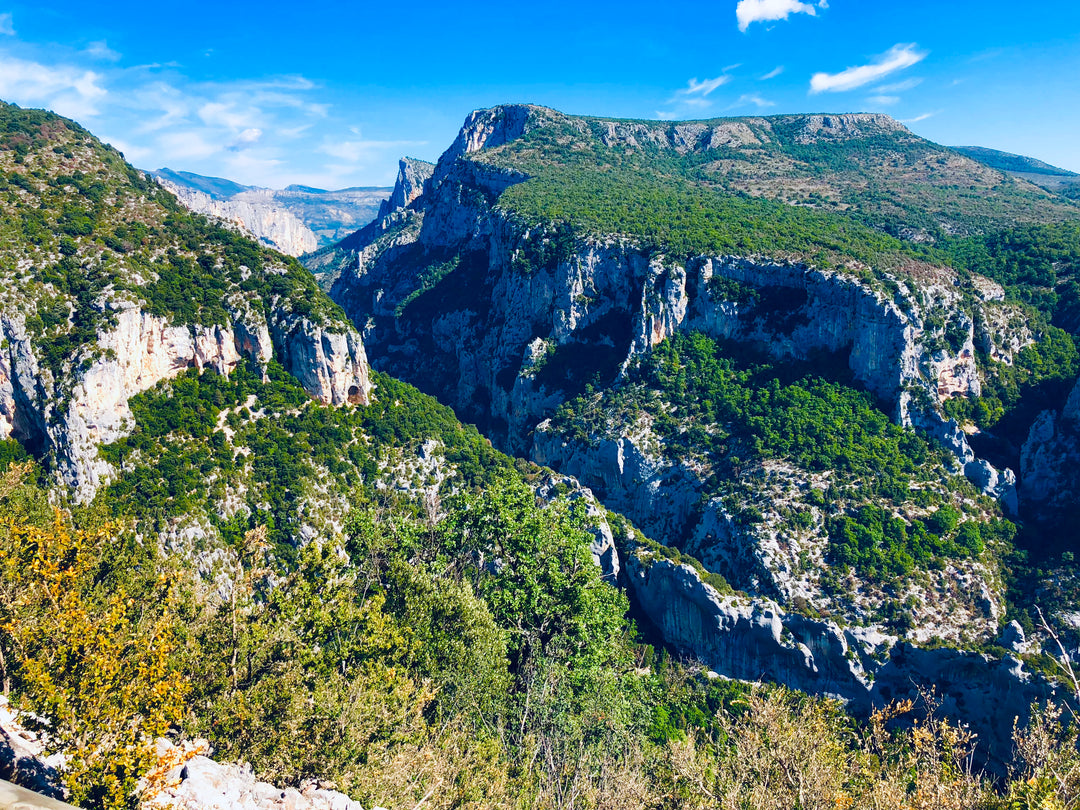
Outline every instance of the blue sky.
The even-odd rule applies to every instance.
[[[0,0],[0,98],[27,106],[43,106],[75,118],[145,169],[166,166],[276,187],[295,182],[326,187],[390,184],[403,153],[432,160],[450,143],[468,111],[502,102],[528,101],[574,113],[636,118],[690,118],[816,111],[882,111],[904,121],[917,133],[943,144],[982,145],[1027,154],[1080,172],[1080,3],[1060,0],[1017,6],[1014,1],[718,0],[711,2],[550,2],[538,5],[473,3],[201,2]]]

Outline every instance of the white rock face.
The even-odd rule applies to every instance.
[[[906,698],[918,701],[918,687],[935,685],[942,700],[941,713],[968,724],[985,747],[991,768],[999,771],[1012,759],[1011,740],[1014,717],[1025,726],[1034,702],[1069,699],[1066,690],[1025,669],[1019,659],[1010,656],[998,661],[984,655],[945,648],[921,649],[888,636],[858,628],[842,629],[830,621],[815,620],[787,612],[768,599],[720,595],[689,566],[653,557],[649,552],[629,555],[625,561],[630,584],[642,607],[668,643],[700,659],[709,668],[725,676],[748,681],[769,680],[814,694],[834,695],[847,701],[856,712]]]
[[[177,746],[161,738],[157,743],[157,754],[160,762],[177,762],[143,786],[143,799],[140,806],[146,810],[362,810],[362,806],[344,794],[310,785],[302,789],[282,788],[257,780],[251,768],[243,764],[220,764],[199,752],[207,750],[205,744]]]
[[[368,403],[371,389],[367,361],[361,337],[352,329],[331,330],[291,315],[277,315],[268,322],[239,301],[228,326],[175,326],[132,303],[117,303],[115,327],[99,334],[96,347],[88,347],[84,360],[58,390],[49,373],[40,368],[21,313],[0,313],[0,417],[0,439],[14,436],[33,449],[54,452],[59,473],[80,501],[90,501],[99,488],[112,480],[113,470],[98,454],[98,447],[126,435],[133,426],[129,398],[189,369],[212,369],[226,376],[243,360],[263,367],[276,354],[312,397],[328,405]]]
[[[70,404],[58,430],[52,430],[53,441],[66,443],[62,473],[83,497],[89,498],[109,478],[111,470],[105,461],[95,457],[97,446],[114,441],[127,432],[132,415],[127,402],[132,396],[191,367],[199,369],[211,368],[227,376],[242,358],[234,332],[221,327],[169,327],[165,319],[147,314],[134,305],[117,312],[117,326],[98,340],[104,355],[90,366],[72,388]],[[260,347],[259,355],[265,358],[265,347]]]
[[[298,256],[315,250],[319,244],[318,238],[301,220],[275,201],[272,191],[259,189],[247,191],[223,200],[215,199],[206,193],[185,187],[159,177],[158,182],[177,197],[180,202],[191,211],[232,224],[247,234],[287,255]]]
[[[382,218],[395,211],[406,208],[423,194],[426,181],[431,177],[435,168],[434,164],[412,158],[404,157],[399,162],[399,170],[394,188],[390,198],[384,202],[380,208],[378,218]]]
[[[347,404],[362,404],[368,402],[371,386],[365,349],[359,335],[353,330],[331,332],[307,320],[288,317],[274,323],[274,343],[283,359],[283,365],[314,398],[325,404],[340,405]]]

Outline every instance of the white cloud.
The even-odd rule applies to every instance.
[[[263,131],[259,128],[253,127],[244,130],[239,134],[231,147],[234,151],[246,148],[259,142],[263,135]]]
[[[876,95],[868,98],[868,102],[877,106],[890,106],[900,102],[900,97],[887,95]]]
[[[0,55],[0,98],[26,106],[42,106],[73,118],[93,117],[97,114],[100,102],[107,96],[107,91],[101,84],[103,77],[98,73],[78,67],[62,65],[50,66],[9,56]]]
[[[25,49],[16,56],[0,48],[0,97],[27,107],[44,107],[80,121],[119,149],[134,165],[150,169],[165,167],[227,177],[246,184],[279,187],[296,182],[330,188],[392,182],[399,156],[427,144],[422,141],[396,141],[380,119],[374,138],[348,134],[345,123],[333,119],[327,98],[316,83],[302,76],[265,77],[230,81],[195,81],[188,77],[182,64],[171,63],[125,67],[105,40],[70,48],[19,43]],[[338,142],[337,157],[319,147]],[[0,14],[0,26],[10,21]]]
[[[105,61],[116,62],[121,59],[121,54],[110,48],[108,46],[105,40],[92,42],[83,52],[92,58]]]
[[[902,123],[909,124],[917,123],[928,119],[936,115],[937,111],[933,112],[924,113],[913,118],[903,120]]]
[[[251,128],[261,116],[261,111],[256,108],[250,107],[240,110],[232,101],[213,101],[203,104],[198,111],[198,116],[208,126],[225,128],[237,132]]]
[[[656,111],[655,115],[658,120],[665,121],[670,121],[676,119],[676,113],[672,111]]]
[[[703,97],[707,96],[721,86],[731,81],[732,77],[728,75],[723,75],[713,78],[700,81],[693,77],[688,83],[687,87],[676,91],[675,98],[696,96]]]
[[[745,32],[752,23],[762,21],[773,21],[784,20],[793,13],[803,13],[813,16],[817,15],[815,5],[797,0],[739,0],[736,9],[736,14],[739,30]],[[828,3],[823,0],[817,6],[823,9],[828,8]]]
[[[737,101],[728,108],[731,109],[752,104],[759,109],[764,109],[770,107],[775,106],[775,102],[763,98],[757,94],[743,94]]]
[[[778,76],[784,72],[784,66],[778,66],[772,70],[764,75],[760,77],[760,81],[769,80]]]
[[[9,35],[14,36],[16,32],[13,25],[13,18],[11,13],[0,13],[0,35]]]
[[[915,44],[898,44],[880,56],[871,64],[848,68],[836,74],[817,73],[812,76],[810,86],[811,93],[848,91],[876,81],[888,75],[916,64],[924,59],[928,53],[918,50]]]

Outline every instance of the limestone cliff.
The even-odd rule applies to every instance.
[[[1028,670],[1015,655],[996,660],[986,655],[947,648],[926,649],[898,641],[896,637],[856,627],[842,628],[832,621],[818,620],[787,612],[771,600],[721,595],[691,568],[640,551],[627,556],[626,566],[634,595],[668,643],[696,657],[720,674],[748,681],[771,680],[814,694],[834,695],[847,701],[857,713],[896,700],[919,699],[918,689],[934,688],[943,699],[940,711],[967,724],[986,747],[992,769],[1000,769],[1011,760],[1011,735],[1014,719],[1025,725],[1032,704],[1069,698],[1065,691]]]
[[[244,186],[233,181],[163,168],[151,173],[191,210],[221,219],[239,227],[245,232],[288,255],[297,256],[337,242],[381,214],[379,209],[385,205],[391,189],[383,187],[354,187],[330,190],[294,185],[279,189]],[[422,175],[424,161],[411,161]]]
[[[0,354],[0,438],[17,437],[23,444],[54,455],[60,476],[76,493],[78,500],[89,500],[112,475],[111,467],[97,455],[97,447],[114,441],[129,431],[131,414],[127,401],[133,396],[189,368],[212,369],[225,376],[244,360],[263,367],[276,355],[312,396],[326,405],[366,402],[372,390],[363,345],[355,331],[332,331],[295,316],[276,316],[268,321],[249,309],[235,312],[231,324],[224,326],[172,326],[166,318],[150,315],[134,304],[119,304],[115,327],[98,335],[97,345],[87,352],[85,361],[71,378],[56,382],[36,362],[34,341],[27,335],[24,318],[16,313],[0,314],[0,332],[5,349]]]
[[[946,435],[949,429],[933,408],[917,408],[915,401],[937,405],[950,397],[979,394],[974,321],[963,311],[967,300],[988,301],[988,281],[963,282],[947,269],[923,266],[915,276],[891,276],[884,287],[857,272],[820,269],[808,263],[762,256],[670,256],[625,237],[578,238],[566,256],[525,273],[514,271],[531,244],[552,243],[558,236],[543,226],[529,227],[495,204],[502,192],[529,176],[468,158],[516,138],[537,122],[535,108],[509,107],[474,113],[436,167],[406,229],[400,214],[383,218],[308,265],[320,273],[336,262],[333,297],[366,326],[383,362],[405,378],[439,384],[439,393],[461,412],[481,421],[513,452],[528,452],[530,432],[561,397],[533,371],[532,347],[542,340],[546,350],[589,353],[590,343],[603,342],[610,361],[604,375],[679,330],[697,329],[719,337],[751,343],[778,357],[805,358],[818,352],[845,353],[858,381],[892,404],[897,420]],[[417,304],[408,310],[426,266],[453,251],[465,258],[443,284],[442,308],[433,312]],[[725,299],[720,281],[768,293],[757,305]],[[975,460],[962,435],[956,435],[954,448],[961,465]],[[403,172],[393,199],[415,194],[415,184]],[[614,123],[611,137],[635,143],[644,137]],[[1002,482],[996,495],[1007,495],[1008,484]],[[438,355],[433,369],[427,353]]]
[[[885,116],[801,116],[667,124],[570,118],[538,107],[506,106],[471,114],[454,143],[439,160],[420,197],[404,171],[392,197],[409,201],[308,264],[332,283],[331,294],[362,330],[374,363],[436,395],[504,448],[581,479],[605,505],[629,516],[651,537],[693,555],[751,597],[714,600],[698,571],[689,579],[663,560],[646,567],[624,557],[621,567],[631,593],[670,643],[707,661],[723,676],[775,680],[865,703],[886,698],[885,682],[899,697],[905,675],[938,667],[959,716],[973,716],[958,703],[977,700],[947,673],[969,669],[983,712],[1006,702],[1015,682],[1027,682],[1010,664],[902,646],[880,621],[885,603],[918,604],[904,638],[921,643],[937,636],[963,643],[994,638],[1003,613],[1002,584],[992,562],[957,560],[895,591],[852,578],[848,594],[825,589],[827,513],[800,498],[828,487],[828,477],[778,463],[742,465],[761,520],[750,528],[734,519],[724,498],[702,496],[713,470],[699,458],[665,459],[649,423],[612,420],[606,432],[577,438],[558,434],[546,420],[561,403],[585,390],[620,386],[632,364],[670,336],[690,330],[747,347],[779,361],[813,362],[825,355],[842,364],[858,386],[872,393],[899,425],[916,428],[950,451],[942,477],[966,475],[984,492],[1015,508],[1015,477],[977,458],[960,426],[943,414],[945,402],[981,393],[979,355],[1007,363],[1036,336],[1015,325],[1024,319],[994,282],[914,258],[878,265],[848,257],[814,257],[785,248],[741,252],[669,250],[661,239],[598,229],[585,211],[585,223],[541,217],[514,195],[579,147],[616,165],[625,156],[639,164],[661,153],[667,168],[682,156],[719,173],[735,149],[751,151],[763,161],[776,161],[781,140],[788,156],[818,145],[894,139],[897,150],[923,150],[918,160],[938,160],[938,152]],[[1000,175],[959,157],[950,169],[977,183],[1002,184]],[[842,617],[861,628],[843,633],[831,619],[812,620],[779,604]],[[763,180],[743,193],[801,204]],[[810,525],[796,530],[789,519],[796,507],[810,517]],[[841,177],[829,191],[856,205]]]
[[[398,174],[394,188],[389,199],[385,200],[381,205],[376,219],[380,219],[397,210],[405,208],[422,195],[426,181],[431,177],[435,167],[430,163],[421,160],[405,157],[400,160]]]
[[[250,190],[226,199],[216,199],[205,193],[159,178],[159,182],[168,190],[177,196],[181,203],[190,210],[232,224],[251,236],[287,255],[298,256],[316,249],[319,243],[314,233],[294,215],[274,201],[273,193],[268,190]]]
[[[368,401],[371,385],[363,341],[298,263],[181,209],[175,199],[74,123],[41,111],[24,111],[0,107],[7,131],[34,134],[34,147],[21,156],[0,148],[0,170],[17,179],[0,187],[0,214],[15,227],[0,248],[0,439],[15,438],[47,464],[81,501],[88,501],[114,474],[97,450],[132,430],[130,398],[190,368],[212,369],[226,376],[242,362],[264,370],[273,359],[293,375],[313,399],[335,405]]]

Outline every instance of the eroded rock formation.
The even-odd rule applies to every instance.
[[[365,351],[360,337],[353,330],[319,326],[290,314],[276,313],[268,320],[247,305],[233,308],[228,326],[173,325],[165,318],[149,314],[133,302],[116,303],[115,324],[99,333],[96,345],[85,348],[82,362],[68,378],[55,382],[50,371],[40,365],[22,313],[0,312],[0,438],[16,437],[26,446],[54,456],[61,479],[74,489],[77,500],[88,501],[112,476],[111,466],[98,455],[98,447],[126,435],[134,423],[128,403],[131,397],[190,368],[212,369],[226,376],[243,360],[264,367],[275,354],[315,400],[334,405],[368,402],[371,386]]]

